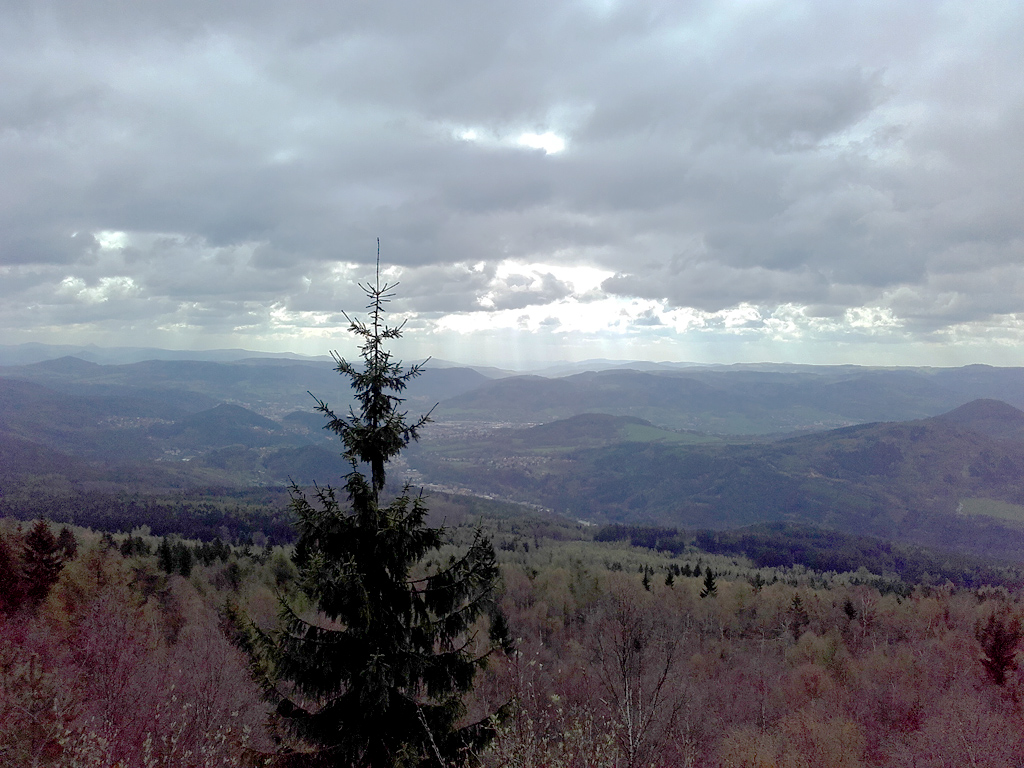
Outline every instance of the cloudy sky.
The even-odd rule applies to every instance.
[[[535,361],[600,357],[665,360],[951,365],[976,362],[1024,366],[1024,4],[1016,1],[826,0],[411,2],[194,2],[0,0],[0,342],[89,343],[195,349],[228,347],[321,354],[334,347],[350,354],[342,312],[364,306],[356,281],[371,278],[379,236],[385,277],[402,281],[391,310],[408,323],[400,353],[509,366]]]

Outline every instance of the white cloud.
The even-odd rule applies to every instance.
[[[96,304],[134,296],[138,294],[139,290],[133,279],[127,276],[101,277],[97,284],[92,286],[87,285],[84,280],[74,277],[66,277],[60,283],[59,292],[87,304]]]

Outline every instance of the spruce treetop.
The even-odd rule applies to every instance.
[[[339,417],[325,402],[314,396],[318,410],[328,418],[327,428],[339,435],[345,447],[345,456],[354,465],[361,462],[370,466],[370,485],[377,500],[386,480],[385,465],[412,441],[418,439],[420,428],[430,421],[429,413],[409,423],[406,413],[398,410],[403,400],[399,395],[405,390],[410,380],[421,375],[423,363],[415,364],[404,370],[401,361],[395,362],[383,343],[401,336],[404,323],[391,327],[384,322],[385,306],[393,297],[398,283],[380,283],[379,244],[375,283],[358,283],[368,298],[369,322],[354,319],[343,313],[349,323],[349,331],[361,339],[360,352],[363,363],[359,368],[332,351],[338,373],[349,378],[360,411],[350,408],[346,416]]]
[[[466,724],[463,698],[473,686],[474,677],[494,651],[509,649],[506,624],[494,606],[498,573],[494,548],[479,531],[465,553],[442,560],[436,553],[446,539],[444,529],[426,525],[426,501],[407,486],[391,502],[382,502],[387,462],[399,454],[429,420],[429,413],[410,422],[400,408],[408,381],[421,373],[419,364],[405,369],[385,349],[385,342],[400,337],[402,328],[384,323],[385,306],[397,284],[380,283],[379,257],[376,282],[361,286],[368,297],[369,322],[349,318],[349,330],[361,339],[361,367],[334,353],[337,372],[349,379],[357,404],[341,417],[314,395],[317,409],[327,417],[327,427],[340,437],[351,469],[345,480],[345,500],[330,486],[316,488],[312,499],[293,484],[291,504],[299,536],[293,559],[299,573],[297,587],[305,599],[282,597],[278,630],[267,632],[250,623],[243,628],[243,645],[249,654],[255,676],[299,750],[280,764],[338,765],[371,767],[461,765],[470,762],[495,731],[494,717]],[[313,605],[313,610],[299,611],[299,604]]]

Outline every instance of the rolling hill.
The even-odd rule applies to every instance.
[[[168,424],[154,425],[147,433],[154,438],[162,439],[174,447],[199,452],[231,445],[240,445],[248,448],[275,445],[290,441],[282,425],[239,406],[223,403],[211,409],[187,416]]]
[[[869,423],[762,444],[710,443],[691,445],[662,441],[638,441],[623,437],[598,446],[584,445],[552,452],[548,434],[574,435],[568,421],[515,432],[501,439],[471,441],[416,453],[410,460],[430,481],[463,486],[502,497],[536,503],[571,516],[594,520],[722,529],[772,521],[790,521],[932,545],[1024,554],[1024,413],[1006,404],[983,399],[940,416],[906,422]],[[535,457],[544,448],[544,461]]]
[[[646,372],[615,367],[554,378],[521,375],[492,380],[471,369],[429,368],[409,390],[408,410],[422,412],[439,400],[435,424],[404,457],[425,481],[538,504],[578,518],[723,529],[765,522],[792,522],[933,544],[1013,551],[1024,525],[1024,417],[1024,370],[974,366],[952,369],[874,369],[853,367],[755,366],[680,368],[657,366]],[[342,379],[323,361],[278,359],[225,362],[157,360],[113,366],[62,358],[0,370],[0,451],[5,477],[40,476],[125,488],[269,485],[288,482],[335,482],[345,469],[336,440],[323,430],[307,390],[325,398],[338,411],[349,405]]]
[[[0,367],[0,377],[40,384],[52,390],[80,396],[132,398],[165,402],[191,412],[206,410],[222,403],[239,405],[276,420],[295,410],[311,411],[313,404],[310,391],[337,409],[346,410],[351,402],[345,383],[335,371],[333,362],[264,358],[224,362],[185,360],[152,360],[120,365],[100,365],[69,356],[27,365]],[[440,400],[458,395],[489,381],[485,376],[468,368],[438,368],[426,370],[411,382],[406,394],[411,406],[428,408]]]
[[[86,396],[70,394],[27,381],[0,379],[0,476],[9,480],[34,476],[62,477],[66,482],[120,485],[136,490],[148,487],[190,487],[214,484],[226,486],[281,484],[292,478],[308,483],[322,478],[316,474],[319,470],[330,471],[331,481],[344,472],[337,451],[314,446],[304,430],[297,430],[236,405],[224,403],[193,413],[150,393],[151,397]]]
[[[894,369],[861,369],[845,366],[837,369],[800,367],[799,371],[695,369],[651,371],[611,370],[583,373],[552,379],[536,376],[518,376],[484,382],[474,389],[441,402],[438,418],[510,422],[523,424],[558,420],[585,413],[602,413],[641,418],[660,426],[723,435],[777,435],[826,429],[863,422],[916,419],[940,414],[978,397],[991,397],[993,391],[1004,392],[1011,404],[1024,408],[1024,370],[1014,368],[1009,376],[1002,368],[989,371]]]

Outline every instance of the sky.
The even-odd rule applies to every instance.
[[[546,361],[598,358],[708,362],[853,363],[867,365],[1024,365],[1024,3],[1013,1],[815,0],[630,1],[588,0],[198,2],[0,0],[0,335],[5,343],[86,344],[353,354],[344,312],[360,314],[367,302],[357,283],[373,279],[379,237],[382,279],[397,283],[390,318],[407,323],[397,353],[511,367]]]

